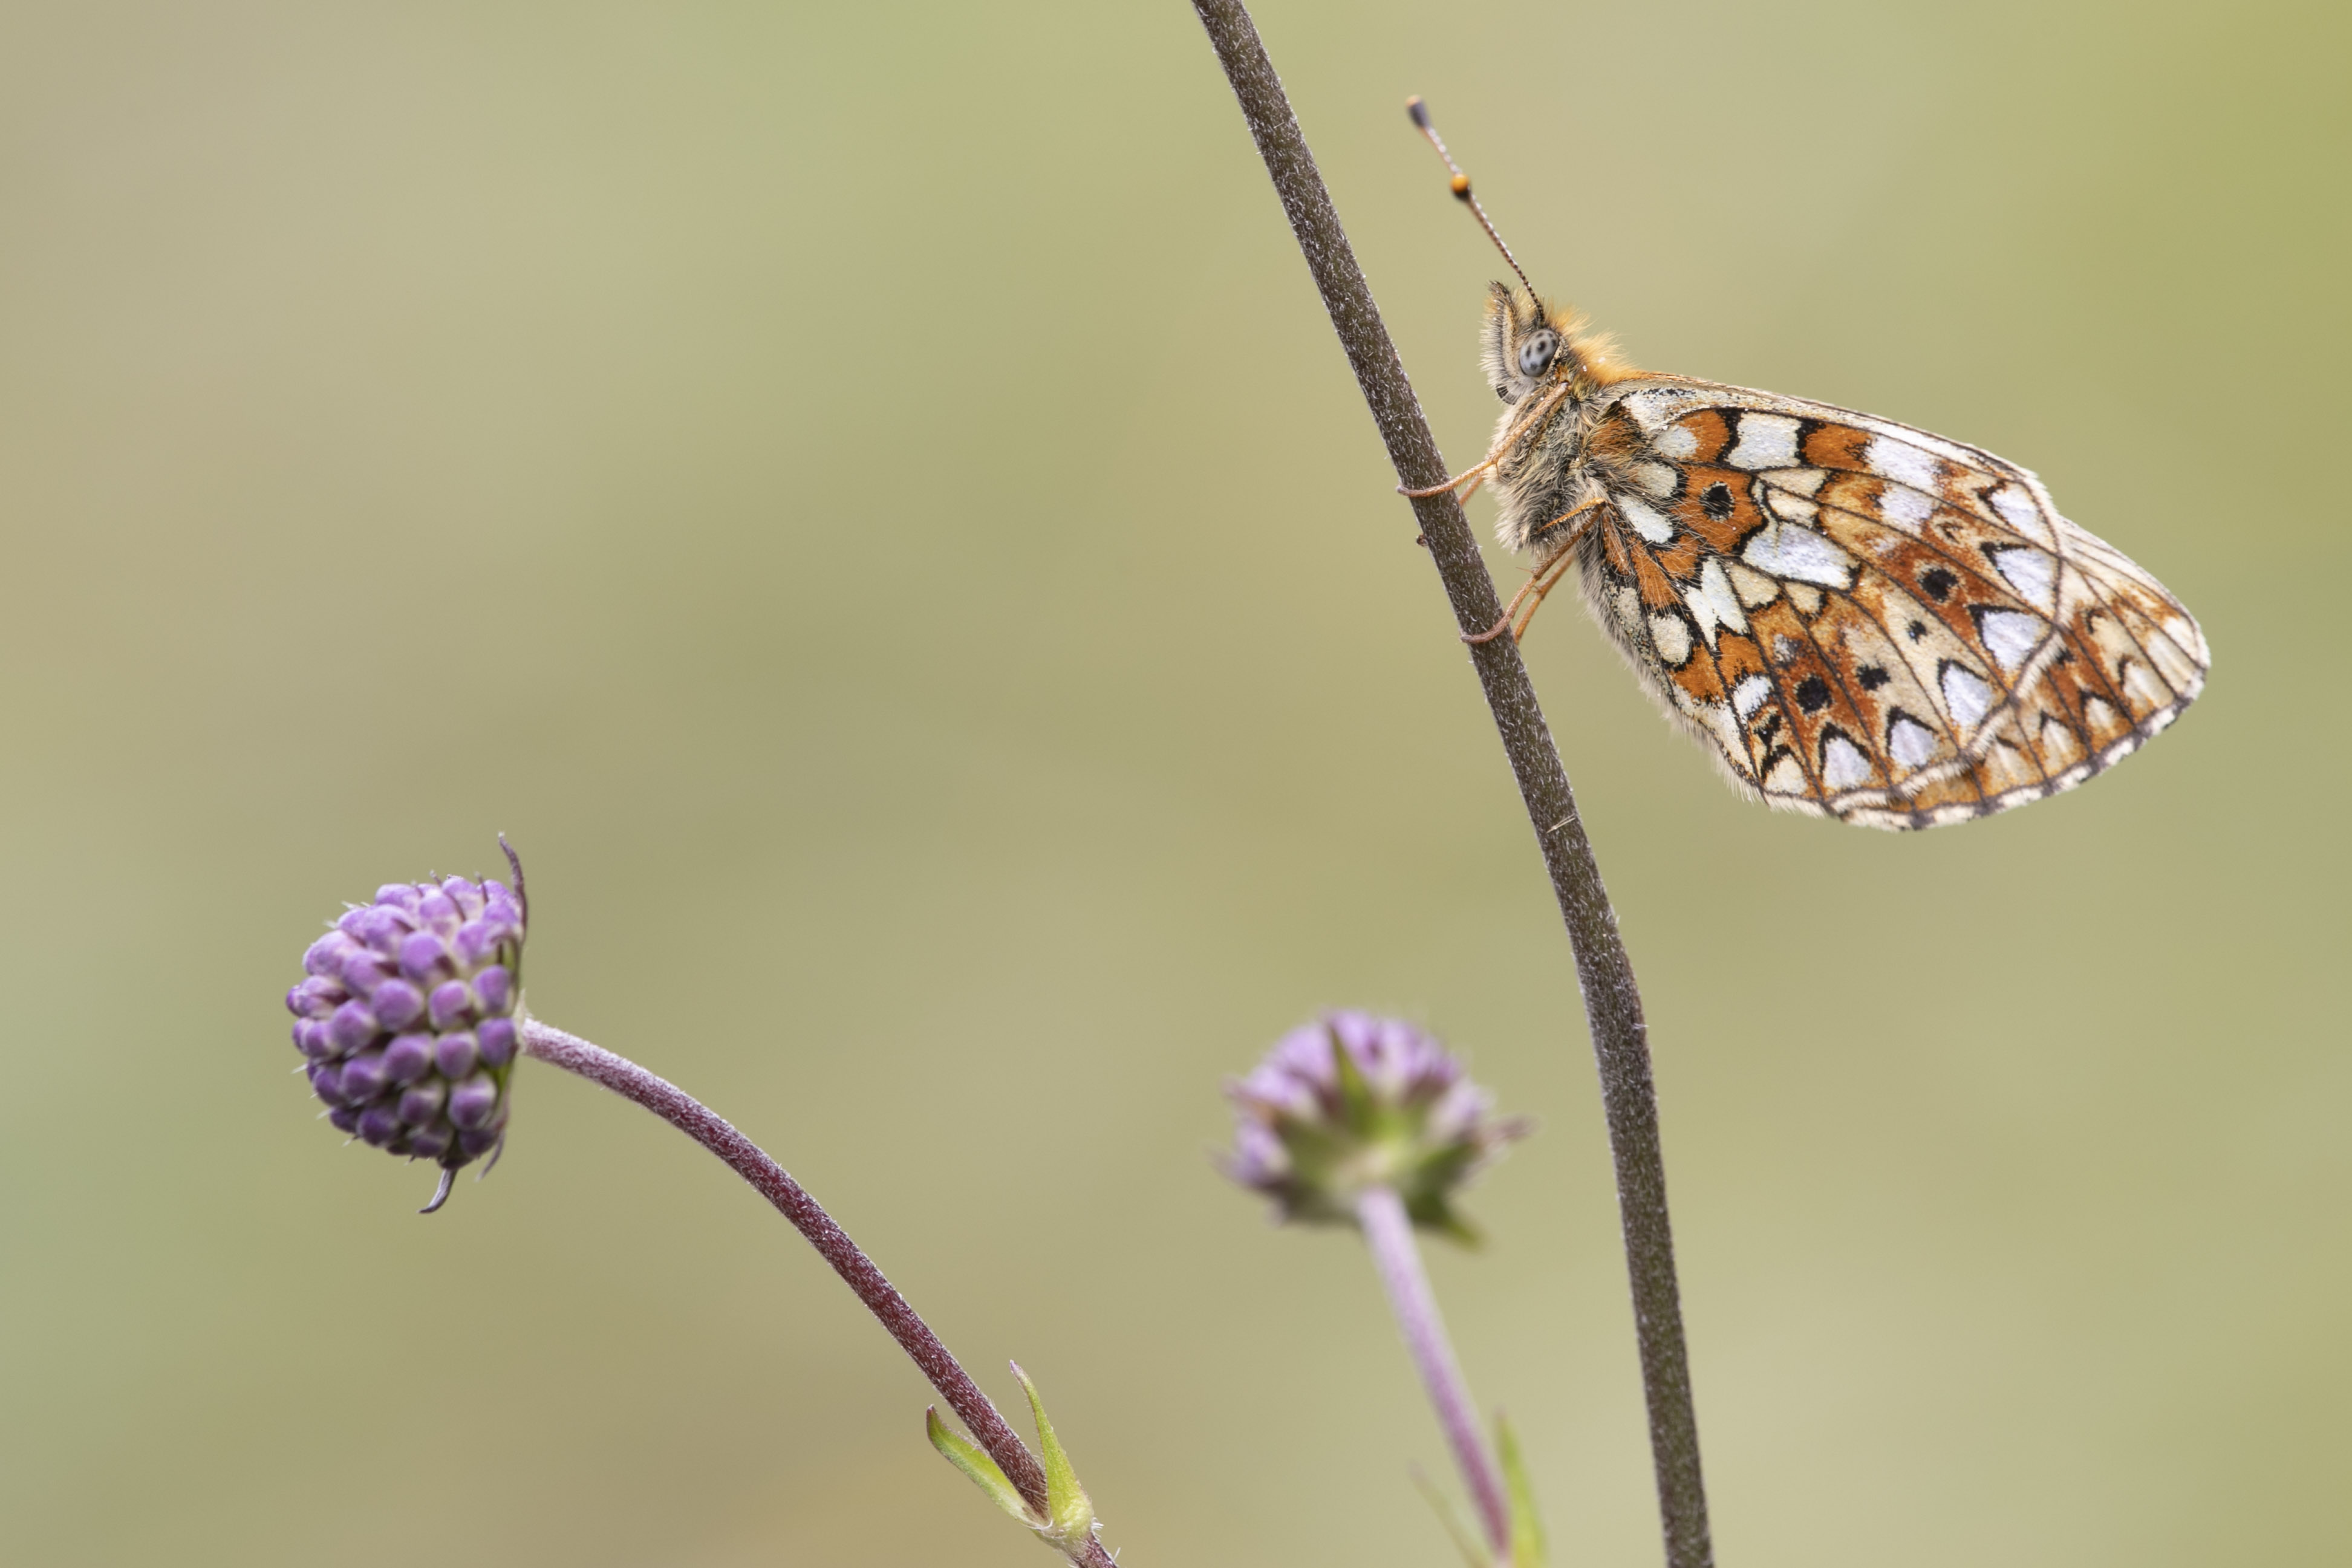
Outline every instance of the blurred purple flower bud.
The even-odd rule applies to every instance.
[[[398,1111],[400,1120],[413,1127],[428,1126],[439,1117],[447,1099],[447,1089],[445,1082],[436,1077],[404,1091],[400,1098]]]
[[[394,1154],[430,1159],[454,1169],[497,1147],[508,1121],[524,933],[520,903],[504,884],[452,877],[436,883],[386,884],[367,905],[351,910],[303,954],[304,979],[285,997],[312,1090],[338,1129]]]
[[[397,1036],[385,1046],[383,1055],[384,1077],[394,1084],[405,1084],[416,1082],[432,1070],[435,1062],[435,1037],[427,1033],[413,1032]]]
[[[473,979],[473,992],[482,1014],[492,1017],[503,1016],[509,1011],[513,999],[510,975],[502,966],[491,965],[481,970]]]
[[[341,1093],[346,1102],[357,1103],[372,1099],[384,1085],[383,1058],[380,1051],[363,1051],[341,1061]]]
[[[447,1108],[450,1120],[459,1130],[474,1130],[487,1125],[497,1107],[499,1088],[486,1072],[453,1086],[449,1092]]]
[[[329,1024],[331,1038],[339,1051],[347,1052],[361,1049],[375,1038],[377,1031],[376,1019],[365,1006],[356,1001],[349,1001],[335,1009]]]
[[[305,954],[303,965],[306,974],[314,977],[334,977],[339,975],[342,959],[353,946],[352,939],[341,931],[331,930],[329,934],[311,945]]]
[[[390,1104],[380,1103],[369,1105],[360,1113],[357,1131],[362,1139],[373,1145],[383,1146],[390,1143],[401,1130],[395,1109]]]
[[[375,989],[391,975],[391,968],[373,950],[361,948],[352,950],[346,957],[341,967],[341,981],[353,993],[363,998],[372,997]]]
[[[1435,1037],[1405,1021],[1341,1010],[1286,1035],[1247,1076],[1227,1085],[1235,1117],[1234,1141],[1222,1166],[1234,1181],[1275,1199],[1279,1218],[1318,1223],[1352,1223],[1358,1197],[1371,1185],[1394,1188],[1415,1223],[1469,1240],[1474,1233],[1450,1203],[1454,1193],[1530,1129],[1525,1118],[1494,1118],[1489,1097],[1467,1078],[1460,1063]]]
[[[428,1006],[432,1027],[438,1031],[461,1027],[471,1020],[472,997],[469,988],[463,980],[452,980],[436,988],[430,997]]]
[[[494,1069],[503,1067],[514,1058],[517,1042],[517,1031],[512,1020],[498,1017],[484,1022],[475,1033],[479,1044],[480,1059],[483,1064]]]
[[[461,963],[471,965],[484,962],[494,950],[500,937],[502,928],[495,923],[478,919],[467,922],[460,927],[452,941],[452,948]]]
[[[399,966],[402,973],[411,981],[423,982],[433,979],[444,964],[448,950],[440,936],[431,932],[416,932],[404,938],[399,948]]]
[[[353,911],[344,917],[341,927],[361,944],[388,958],[395,950],[398,943],[412,927],[404,911],[377,904]]]
[[[469,1076],[478,1065],[478,1052],[477,1035],[471,1031],[457,1031],[438,1036],[436,1046],[436,1066],[441,1076],[452,1082]]]
[[[312,977],[297,985],[288,993],[287,1007],[299,1017],[322,1019],[331,1016],[337,1007],[349,998],[349,993],[338,981],[321,977]]]
[[[425,997],[413,986],[403,979],[388,979],[376,988],[371,999],[371,1008],[383,1028],[394,1030],[404,1029],[425,1012]]]

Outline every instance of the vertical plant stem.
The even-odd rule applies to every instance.
[[[1412,1224],[1401,1197],[1392,1188],[1376,1186],[1369,1188],[1358,1198],[1357,1218],[1409,1352],[1417,1368],[1481,1520],[1494,1560],[1507,1561],[1510,1551],[1510,1521],[1502,1479],[1480,1432],[1477,1411],[1455,1357],[1424,1270]]]
[[[534,1019],[526,1019],[520,1031],[525,1053],[589,1080],[646,1108],[683,1131],[730,1166],[786,1218],[844,1280],[928,1379],[1034,1510],[1044,1514],[1048,1503],[1043,1468],[952,1354],[852,1239],[781,1166],[726,1121],[676,1086],[629,1060]],[[1115,1568],[1108,1552],[1097,1542],[1080,1558],[1090,1568]]]
[[[1570,937],[1596,1059],[1613,1158],[1667,1559],[1671,1568],[1707,1568],[1712,1560],[1696,1428],[1675,1276],[1654,1090],[1641,999],[1625,948],[1565,771],[1514,641],[1503,636],[1468,650],[1527,808]],[[1280,84],[1241,0],[1194,0],[1403,488],[1443,485],[1448,473]],[[1412,510],[1463,634],[1481,632],[1499,620],[1502,609],[1458,501],[1449,493],[1415,500]]]

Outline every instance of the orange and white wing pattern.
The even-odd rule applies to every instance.
[[[2210,656],[2196,621],[2151,575],[2059,514],[2035,476],[1987,452],[1869,415],[1772,394],[1662,376],[1634,376],[1600,392],[1584,442],[1585,468],[1609,499],[1579,543],[1586,589],[1598,616],[1672,714],[1717,749],[1736,782],[1775,806],[1890,829],[1924,828],[1990,814],[2072,788],[2123,758],[2170,723],[2200,692]]]

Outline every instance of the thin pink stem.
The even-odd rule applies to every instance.
[[[683,1131],[739,1174],[796,1228],[882,1323],[1033,1508],[1042,1514],[1047,1506],[1045,1476],[1038,1462],[945,1346],[856,1243],[782,1166],[732,1125],[677,1087],[625,1058],[534,1019],[524,1020],[520,1032],[525,1053],[589,1080],[647,1109]],[[1097,1542],[1082,1558],[1089,1568],[1114,1568],[1109,1553]]]
[[[1427,1278],[1405,1206],[1393,1189],[1377,1185],[1361,1193],[1356,1205],[1360,1225],[1405,1342],[1475,1505],[1496,1561],[1507,1560],[1510,1549],[1510,1523],[1501,1478],[1481,1436],[1475,1404],[1455,1357]]]

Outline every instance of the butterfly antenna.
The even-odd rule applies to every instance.
[[[1454,196],[1469,208],[1475,219],[1532,297],[1536,295],[1531,283],[1473,193],[1471,180],[1455,162],[1431,121],[1424,100],[1417,95],[1408,99],[1407,109],[1412,120],[1435,150],[1452,173],[1451,189]]]

